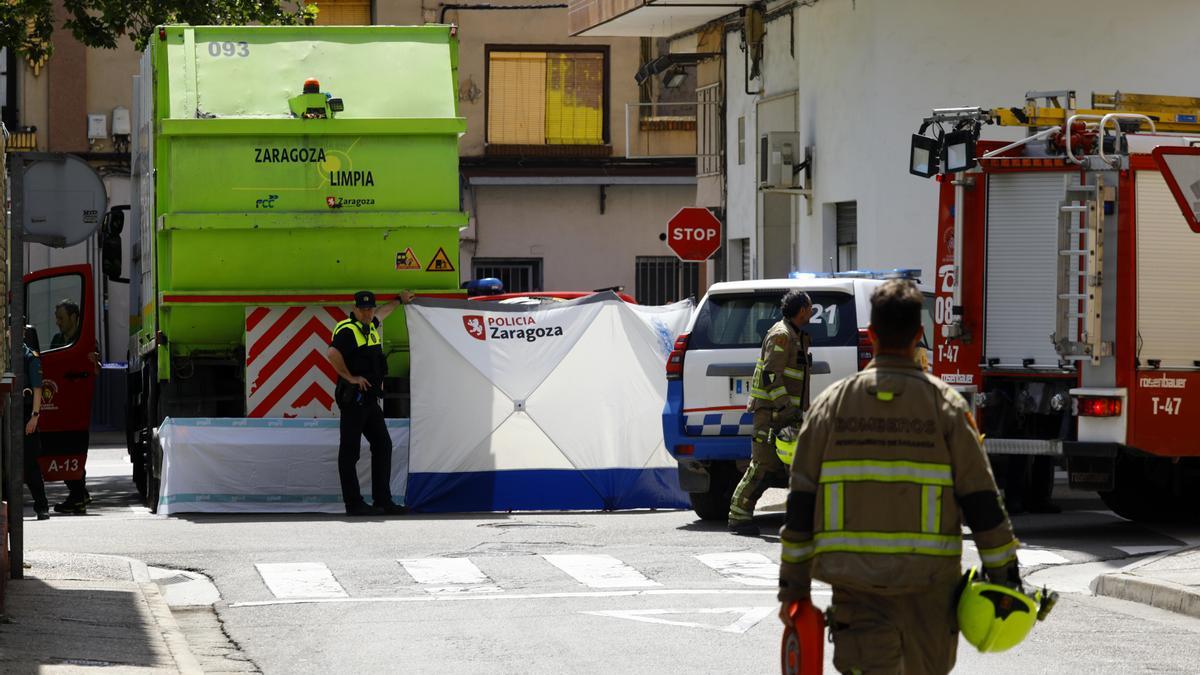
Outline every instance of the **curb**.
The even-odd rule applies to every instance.
[[[1200,547],[1190,547],[1155,555],[1127,566],[1120,571],[1099,576],[1091,583],[1094,594],[1147,605],[1200,619],[1200,591],[1188,586],[1133,573],[1134,571],[1169,557],[1184,554],[1200,552]]]
[[[173,659],[179,672],[185,675],[203,675],[203,671],[198,660],[189,648],[186,638],[175,619],[167,602],[159,588],[150,575],[148,566],[143,561],[123,556],[112,555],[107,557],[119,559],[127,562],[130,568],[133,581],[137,583],[157,624],[165,644]]]
[[[1200,594],[1185,586],[1164,581],[1152,580],[1126,573],[1116,573],[1099,576],[1094,582],[1093,590],[1095,594],[1148,605],[1200,619]]]
[[[149,582],[142,582],[138,585],[157,624],[164,642],[174,661],[179,672],[185,675],[203,675],[204,672],[195,656],[191,652],[185,637],[158,588],[156,584]]]
[[[93,557],[119,560],[129,565],[132,582],[138,587],[157,626],[158,631],[179,673],[186,675],[203,675],[204,671],[196,657],[191,651],[184,634],[173,616],[170,607],[149,571],[149,567],[143,561],[125,556],[100,554],[84,554]]]

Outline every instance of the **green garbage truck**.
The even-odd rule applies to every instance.
[[[131,308],[127,432],[136,485],[154,506],[162,459],[154,433],[165,417],[309,417],[332,412],[332,371],[322,356],[333,324],[350,309],[354,291],[370,288],[384,302],[404,288],[425,295],[459,294],[458,230],[467,224],[459,199],[458,138],[466,129],[456,101],[457,39],[452,26],[216,27],[175,25],[158,28],[135,76],[131,149],[133,184],[129,281]],[[408,334],[403,311],[393,312],[382,325],[389,367],[385,413],[393,418],[407,415]],[[105,272],[113,279],[123,270],[106,255]]]

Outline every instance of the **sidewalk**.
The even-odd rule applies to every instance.
[[[1200,618],[1200,547],[1191,547],[1154,556],[1128,566],[1116,572],[1099,576],[1093,583],[1094,594],[1141,603],[1194,617]]]
[[[37,553],[28,554],[24,580],[10,581],[6,593],[7,621],[0,622],[0,673],[84,673],[100,667],[111,673],[203,673],[145,563],[115,556]]]

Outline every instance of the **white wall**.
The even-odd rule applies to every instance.
[[[464,242],[461,251],[462,278],[470,279],[472,258],[514,257],[519,258],[543,258],[543,289],[550,291],[575,291],[622,285],[631,296],[635,291],[635,257],[640,256],[674,256],[659,236],[666,231],[667,222],[681,207],[693,205],[695,198],[695,185],[611,185],[606,190],[605,213],[600,214],[600,186],[478,186],[473,188],[476,243]]]
[[[727,235],[729,239],[750,238],[751,262],[751,274],[757,276],[757,182],[757,127],[755,97],[746,95],[745,70],[745,55],[739,48],[740,36],[735,32],[726,35],[726,67],[725,71],[726,95],[726,166],[728,184],[726,197]],[[738,165],[738,117],[745,118],[745,163]],[[731,271],[730,278],[739,278],[742,261],[735,256],[728,256],[727,261]],[[753,82],[749,90],[756,91],[757,83]]]
[[[1200,77],[1193,66],[1200,58],[1195,26],[1200,25],[1200,4],[1190,0],[1156,0],[1152,5],[1100,0],[1086,4],[1032,0],[1011,0],[1003,4],[936,0],[820,0],[811,7],[797,7],[794,13],[796,66],[791,76],[798,87],[801,145],[816,145],[814,215],[806,216],[801,199],[797,243],[801,269],[822,269],[822,249],[828,250],[823,224],[824,206],[840,201],[857,200],[860,268],[921,267],[929,277],[933,269],[936,220],[936,184],[907,174],[909,139],[931,108],[961,105],[1004,107],[1023,105],[1026,90],[1075,89],[1082,107],[1089,105],[1091,92],[1129,92],[1200,96]],[[747,107],[737,34],[727,39],[730,147],[729,206],[731,224],[747,217],[753,179],[736,168],[736,117]],[[790,32],[777,23],[767,26],[767,86],[776,87],[771,60],[787,53]],[[1024,129],[987,127],[983,138],[1006,139],[1024,136]]]

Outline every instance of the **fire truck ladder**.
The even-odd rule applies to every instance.
[[[1102,281],[1104,232],[1101,205],[1104,189],[1098,184],[1068,186],[1059,213],[1057,304],[1057,321],[1054,341],[1058,352],[1065,361],[1090,361],[1095,366],[1110,351],[1101,338]]]

